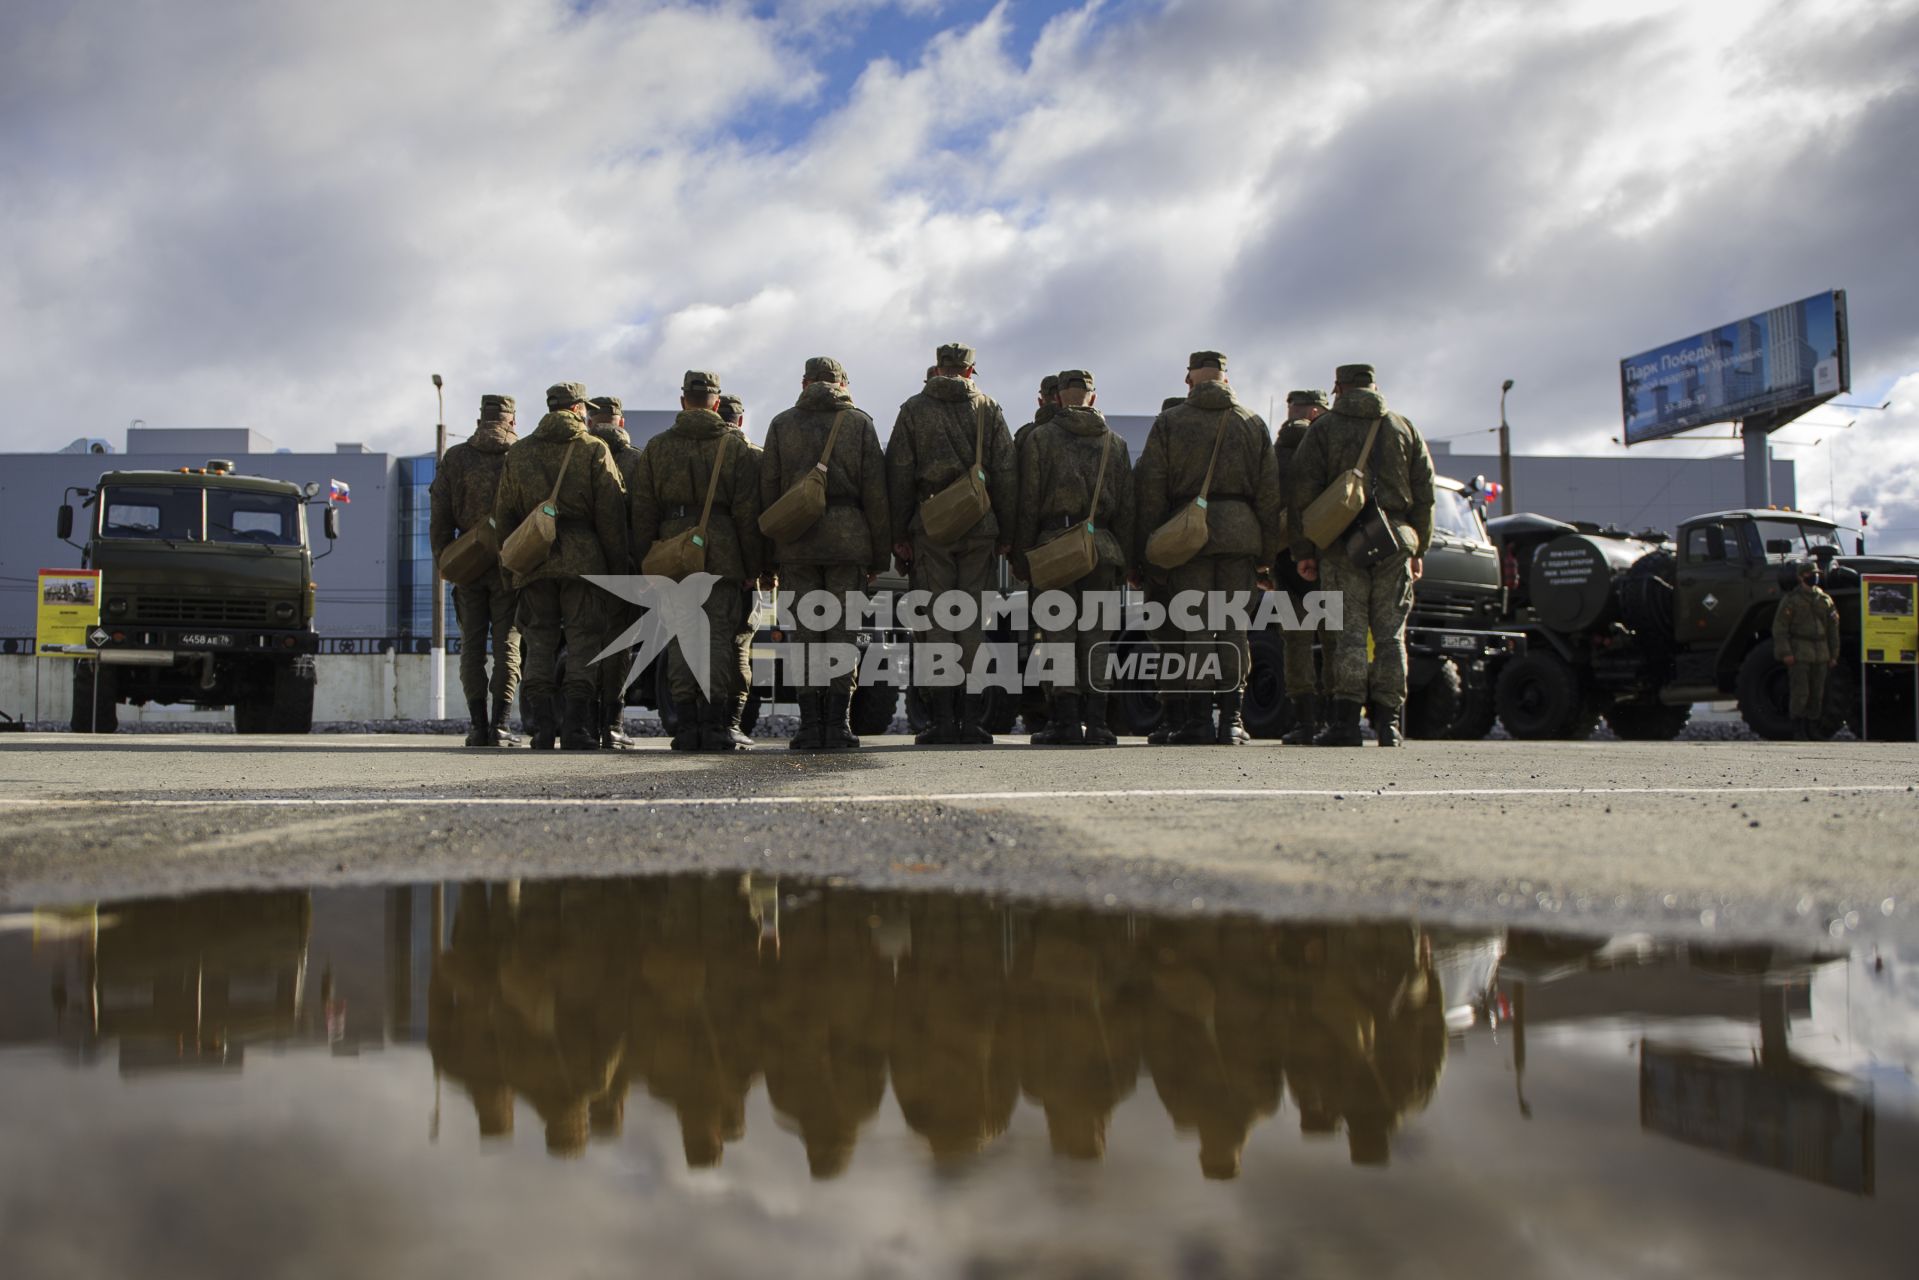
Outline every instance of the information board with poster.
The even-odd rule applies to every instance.
[[[83,658],[95,651],[89,640],[90,633],[98,629],[100,614],[101,573],[97,570],[71,569],[41,569],[37,576],[35,654],[46,657]]]
[[[1914,669],[1915,697],[1919,701],[1919,576],[1863,574],[1861,578],[1861,661],[1867,665],[1910,665]],[[1871,682],[1861,680],[1862,693]]]

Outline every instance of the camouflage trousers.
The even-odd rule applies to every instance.
[[[865,590],[865,573],[860,565],[847,563],[795,563],[780,565],[780,587],[794,603],[811,592],[824,592],[836,598],[843,606],[838,619],[832,626],[816,630],[803,625],[795,608],[795,629],[790,639],[811,651],[810,646],[826,644],[852,644],[854,632],[846,617],[845,606],[848,594]],[[856,683],[856,671],[833,677],[831,689],[842,693],[850,691]]]
[[[1047,631],[1042,633],[1042,643],[1070,647],[1073,659],[1073,682],[1048,683],[1044,692],[1048,698],[1060,693],[1089,695],[1100,691],[1091,682],[1096,672],[1094,646],[1115,639],[1115,630],[1091,627],[1086,607],[1086,595],[1093,592],[1117,593],[1122,585],[1120,571],[1117,565],[1099,564],[1085,577],[1060,590],[1073,599],[1077,624],[1073,630]]]
[[[1790,716],[1797,718],[1819,719],[1822,715],[1825,690],[1829,674],[1828,660],[1797,658],[1788,669],[1790,676]]]
[[[708,702],[726,706],[738,694],[751,689],[750,649],[751,635],[747,629],[749,592],[737,579],[722,579],[715,583],[702,607],[708,624],[707,653],[709,687]],[[698,702],[702,697],[693,668],[677,639],[667,649],[669,689],[675,704]]]
[[[580,578],[545,578],[526,584],[519,592],[519,620],[523,641],[523,700],[529,707],[552,699],[556,679],[559,648],[564,637],[569,656],[563,688],[568,697],[578,696],[593,700],[600,676],[591,662],[604,644],[605,592]]]
[[[1332,657],[1329,684],[1333,699],[1378,705],[1386,711],[1395,711],[1405,702],[1407,686],[1406,626],[1413,599],[1413,582],[1409,555],[1399,554],[1370,569],[1358,569],[1339,551],[1330,551],[1318,560],[1321,588],[1342,594],[1343,622]],[[1366,642],[1370,630],[1375,650],[1369,670]]]
[[[995,537],[971,532],[952,545],[940,545],[917,528],[912,536],[913,561],[910,576],[911,589],[928,592],[933,603],[946,591],[964,592],[978,600],[994,582]],[[929,602],[927,630],[914,634],[914,643],[958,644],[962,666],[970,671],[985,631],[978,616],[970,627],[955,631],[944,630],[933,619],[934,610]]]
[[[1244,689],[1250,666],[1250,650],[1247,632],[1234,624],[1220,629],[1187,630],[1170,617],[1153,634],[1154,643],[1165,653],[1204,656],[1209,650],[1218,656],[1221,679],[1203,678],[1165,684],[1169,692],[1217,693]],[[1165,587],[1154,587],[1152,598],[1168,604],[1182,592],[1244,594],[1249,600],[1248,609],[1257,605],[1257,576],[1253,556],[1201,555],[1167,572]],[[1203,623],[1207,609],[1203,601],[1198,611]]]
[[[1282,630],[1280,634],[1284,691],[1290,699],[1325,693],[1326,671],[1329,667],[1335,634],[1322,624],[1311,630]],[[1290,554],[1281,554],[1273,567],[1278,586],[1291,600],[1296,616],[1302,612],[1304,596],[1319,587],[1299,577]],[[1314,657],[1315,640],[1323,651],[1324,665]]]
[[[515,624],[519,594],[507,587],[497,571],[476,584],[453,587],[453,599],[461,641],[459,671],[462,688],[468,705],[492,701],[512,701],[520,679],[520,637]],[[489,645],[493,660],[490,683],[488,671]]]

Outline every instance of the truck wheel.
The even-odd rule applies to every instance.
[[[1548,649],[1521,654],[1506,665],[1499,678],[1495,696],[1499,718],[1513,738],[1526,740],[1583,739],[1590,735],[1597,718],[1582,689],[1577,673],[1563,658]]]
[[[1476,678],[1466,682],[1462,690],[1459,713],[1445,736],[1459,740],[1482,740],[1489,734],[1497,721],[1497,711],[1491,682],[1483,678]]]
[[[1629,741],[1669,741],[1675,738],[1688,722],[1691,714],[1691,705],[1669,706],[1657,702],[1639,701],[1621,701],[1613,704],[1605,713],[1607,724],[1618,739]]]
[[[1409,691],[1405,711],[1406,736],[1418,739],[1436,739],[1448,737],[1459,718],[1463,704],[1463,683],[1458,667],[1449,659],[1440,659],[1433,675],[1424,685]]]
[[[272,706],[269,718],[272,732],[290,734],[306,734],[311,732],[316,681],[312,659],[297,660],[275,667]]]
[[[76,660],[74,664],[70,727],[73,732],[113,733],[117,731],[118,685],[117,673],[111,668],[90,660]]]
[[[1793,735],[1790,714],[1790,675],[1786,666],[1774,656],[1768,643],[1762,641],[1749,651],[1739,667],[1735,684],[1738,706],[1745,723],[1760,737],[1771,740],[1787,740]]]
[[[1164,716],[1164,709],[1156,695],[1144,691],[1131,690],[1109,695],[1109,715],[1114,733],[1126,736],[1145,736],[1157,729]]]
[[[890,732],[899,701],[898,690],[892,685],[861,686],[854,693],[851,710],[854,732],[858,735],[882,735]]]
[[[1257,739],[1278,738],[1292,727],[1293,717],[1291,703],[1285,693],[1283,670],[1283,651],[1279,639],[1271,633],[1259,632],[1249,637],[1251,656],[1242,706],[1242,719],[1249,734]]]
[[[1010,735],[1019,716],[1019,699],[1002,688],[994,687],[983,690],[978,696],[982,699],[981,722],[989,733],[997,736]]]

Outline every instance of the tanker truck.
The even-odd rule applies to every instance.
[[[1520,514],[1489,522],[1507,567],[1515,623],[1527,636],[1527,651],[1504,665],[1494,690],[1499,719],[1516,739],[1584,738],[1602,717],[1621,739],[1670,740],[1686,725],[1695,702],[1735,698],[1744,721],[1761,738],[1790,738],[1788,669],[1773,656],[1771,628],[1778,602],[1794,584],[1796,563],[1811,558],[1822,564],[1825,587],[1839,607],[1842,630],[1840,663],[1829,679],[1818,734],[1828,738],[1847,725],[1861,732],[1860,595],[1862,573],[1919,573],[1919,557],[1843,555],[1838,526],[1823,518],[1798,511],[1756,508],[1701,515],[1680,525],[1676,542],[1655,531],[1635,533]],[[1873,737],[1912,736],[1913,696],[1909,670],[1876,669],[1868,690]]]

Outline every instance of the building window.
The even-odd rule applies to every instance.
[[[399,549],[393,626],[400,637],[430,637],[432,629],[431,608],[431,585],[434,569],[430,538],[430,487],[436,471],[436,459],[430,455],[398,459],[398,523]],[[449,586],[445,615],[446,633],[450,641],[459,634]]]

